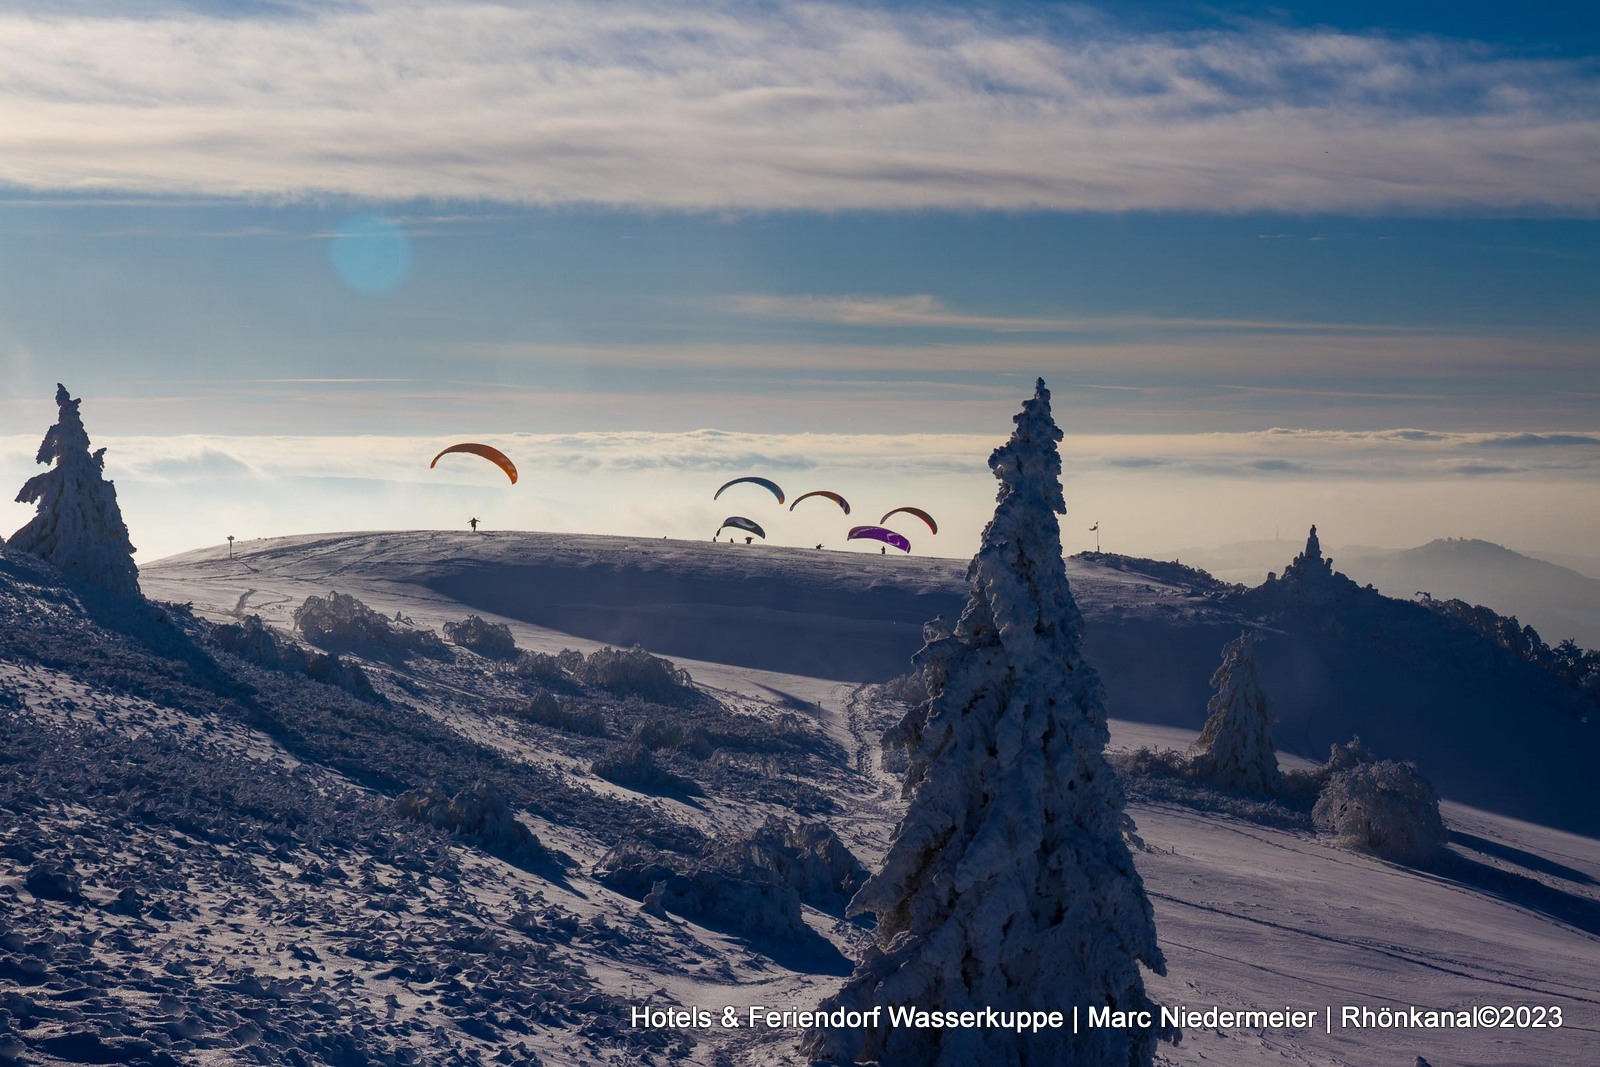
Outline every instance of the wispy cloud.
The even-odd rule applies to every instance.
[[[1252,432],[1138,435],[1090,435],[1068,443],[1071,453],[1088,468],[1109,467],[1126,471],[1154,470],[1163,475],[1182,473],[1198,476],[1239,478],[1289,476],[1297,480],[1380,481],[1435,481],[1469,477],[1512,475],[1554,481],[1585,480],[1600,474],[1600,436],[1584,433],[1533,433],[1449,432],[1401,428],[1377,430],[1278,428]],[[1506,448],[1517,449],[1516,461],[1507,462]]]
[[[738,314],[784,321],[895,329],[910,327],[1013,333],[1168,333],[1227,332],[1250,333],[1334,333],[1346,335],[1427,333],[1433,329],[1380,324],[1342,323],[1272,319],[1209,318],[1146,315],[1012,316],[981,315],[952,309],[932,294],[893,296],[864,294],[822,296],[806,295],[743,294],[728,298],[725,303]]]
[[[658,3],[425,4],[410,0],[369,1],[218,14],[180,10],[134,19],[112,4],[41,13],[0,12],[0,181],[31,190],[200,196],[436,198],[703,210],[988,208],[1281,210],[1534,209],[1593,213],[1600,154],[1600,81],[1590,63],[1512,56],[1472,43],[1255,25],[1202,32],[1133,32],[1070,12],[1016,19],[948,7],[859,8],[842,4]]]

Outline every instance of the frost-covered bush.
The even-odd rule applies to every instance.
[[[826,824],[818,822],[795,822],[773,817],[750,835],[722,839],[714,843],[706,858],[709,864],[728,870],[745,871],[756,869],[766,871],[777,881],[793,888],[804,902],[831,914],[842,915],[851,898],[866,880],[869,872]]]
[[[558,656],[536,651],[521,650],[507,672],[517,677],[547,682],[570,682],[573,678]]]
[[[1195,811],[1213,812],[1234,819],[1299,832],[1312,832],[1310,810],[1322,780],[1307,785],[1294,777],[1308,772],[1288,772],[1284,786],[1270,794],[1250,794],[1222,786],[1198,776],[1192,758],[1183,751],[1145,747],[1108,754],[1108,760],[1123,782],[1130,798],[1161,804],[1177,804]],[[1136,838],[1124,828],[1124,837],[1137,849]]]
[[[346,660],[336,654],[306,651],[292,645],[285,647],[285,662],[313,680],[336,687],[362,699],[382,701],[382,697],[375,691],[365,670],[357,664]]]
[[[382,700],[364,670],[357,664],[344,660],[336,654],[308,651],[293,643],[284,641],[256,615],[248,615],[238,624],[219,624],[212,629],[212,637],[223,650],[264,668],[301,673],[319,682],[337,687],[365,700]]]
[[[506,798],[487,782],[480,781],[452,797],[433,787],[406,792],[395,799],[396,810],[406,818],[443,829],[490,854],[524,868],[546,868],[554,865],[554,858],[535,835],[519,821]]]
[[[1193,764],[1195,777],[1228,789],[1259,794],[1272,794],[1282,786],[1264,692],[1259,681],[1254,651],[1255,636],[1247,632],[1224,647],[1222,662],[1210,680],[1216,692],[1208,704],[1209,716],[1194,746]]]
[[[446,651],[444,643],[433,631],[397,629],[386,616],[372,609],[355,597],[334,591],[326,598],[311,596],[292,613],[295,629],[309,642],[325,648],[342,647],[380,654],[392,652],[438,655]]]
[[[1358,736],[1353,736],[1350,742],[1342,744],[1336,743],[1330,746],[1330,753],[1326,768],[1329,773],[1344,771],[1365,764],[1378,763],[1376,755],[1361,740]]]
[[[644,746],[635,744],[627,747],[617,754],[595,762],[591,767],[592,773],[606,780],[625,787],[646,792],[679,794],[694,796],[703,795],[703,789],[692,779],[674,773],[656,764],[650,750]]]
[[[1413,864],[1426,862],[1436,856],[1447,842],[1448,832],[1439,811],[1438,797],[1430,783],[1419,774],[1414,764],[1389,761],[1359,764],[1331,773],[1317,800],[1312,816],[1319,832],[1334,838],[1340,846],[1367,851],[1391,861]]]
[[[508,625],[501,623],[490,623],[474,613],[460,622],[446,622],[443,627],[445,637],[455,644],[492,659],[511,659],[518,654],[514,638]]]
[[[632,738],[635,743],[652,750],[672,749],[682,751],[701,759],[708,758],[715,749],[710,733],[703,727],[688,725],[680,722],[654,718],[639,722],[634,727]]]
[[[212,631],[212,637],[223,650],[257,665],[273,669],[280,669],[284,666],[278,636],[268,627],[258,615],[244,616],[239,624],[226,623],[216,625]]]
[[[581,710],[568,708],[553,694],[542,691],[525,701],[511,703],[503,709],[510,715],[569,733],[591,737],[602,737],[608,733],[605,717],[597,710],[589,709]]]
[[[610,889],[641,901],[650,900],[654,908],[663,909],[717,927],[758,937],[788,941],[809,940],[815,936],[804,922],[800,897],[794,888],[778,880],[770,871],[754,866],[731,868],[629,842],[612,849],[595,868],[596,878]]]
[[[626,650],[603,648],[589,655],[573,673],[584,683],[659,701],[669,701],[681,696],[693,686],[690,675],[667,660],[650,654],[639,646]]]

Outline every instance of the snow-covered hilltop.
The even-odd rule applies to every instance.
[[[964,563],[732,545],[541,534],[371,533],[239,542],[146,565],[139,581],[154,605],[92,606],[30,555],[0,553],[0,1052],[23,1063],[797,1063],[798,1031],[633,1028],[631,1009],[752,1004],[812,1009],[838,990],[871,932],[841,917],[844,900],[880,861],[900,812],[897,780],[883,771],[877,735],[906,709],[860,681],[903,673],[929,617],[953,618],[967,592]],[[1594,816],[1593,734],[1548,675],[1428,608],[1346,588],[1335,598],[1210,585],[1166,564],[1109,558],[1067,561],[1089,658],[1105,680],[1114,746],[1188,746],[1203,723],[1220,649],[1247,624],[1265,633],[1256,650],[1286,768],[1358,733],[1383,758],[1414,759],[1440,789],[1452,837],[1446,864],[1421,872],[1341,849],[1315,836],[1308,816],[1264,821],[1221,793],[1194,800],[1134,792],[1135,862],[1152,903],[1169,975],[1146,980],[1154,1002],[1191,1006],[1555,1004],[1569,1020],[1563,1031],[1271,1033],[1194,1029],[1160,1054],[1173,1063],[1475,1062],[1586,1062],[1600,1058],[1592,977],[1600,967],[1600,844],[1558,829]],[[636,639],[674,663],[591,654]]]
[[[1379,596],[1319,565],[1309,582],[1293,570],[1254,591],[1226,585],[1173,564],[1108,557],[1068,559],[1073,594],[1086,619],[1084,651],[1104,679],[1112,718],[1200,730],[1220,649],[1246,626],[1264,631],[1257,653],[1262,681],[1273,695],[1277,745],[1285,752],[1316,759],[1357,733],[1383,757],[1418,760],[1447,797],[1579,832],[1600,835],[1600,786],[1589,769],[1600,761],[1600,713],[1568,685],[1422,605]],[[390,614],[399,609],[434,628],[470,609],[518,626],[527,641],[556,648],[576,637],[593,644],[641,645],[658,654],[704,664],[715,676],[730,666],[840,682],[882,681],[904,672],[922,642],[921,623],[940,614],[953,621],[966,598],[965,562],[712,543],[561,534],[418,532],[323,535],[238,543],[231,562],[225,545],[146,565],[140,579],[153,597],[186,603],[218,619],[242,611],[288,627],[291,610],[310,595],[347,590]]]

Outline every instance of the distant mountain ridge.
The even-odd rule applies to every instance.
[[[1569,568],[1522,554],[1495,543],[1477,539],[1444,538],[1404,551],[1376,557],[1353,556],[1341,559],[1341,567],[1359,582],[1369,582],[1388,595],[1407,599],[1422,591],[1440,599],[1459,599],[1489,607],[1535,628],[1552,646],[1567,637],[1588,648],[1600,648],[1600,582]]]

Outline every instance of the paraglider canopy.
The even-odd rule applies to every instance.
[[[750,519],[740,516],[730,516],[718,527],[717,534],[726,528],[734,528],[747,531],[765,539],[766,535],[762,527]]]
[[[879,541],[908,553],[912,550],[908,539],[897,533],[879,526],[858,526],[851,529],[847,536],[847,540],[862,539],[867,539]]]
[[[514,485],[519,478],[515,465],[503,452],[486,444],[466,442],[449,446],[435,456],[430,464],[432,470],[443,456],[454,453],[464,453],[476,455],[488,460],[499,466]]]
[[[914,507],[899,507],[888,512],[880,519],[880,523],[887,522],[890,517],[898,513],[906,513],[916,516],[926,523],[933,534],[937,535],[938,529],[934,519],[924,510]]]
[[[744,483],[751,483],[759,485],[772,492],[781,506],[785,501],[785,496],[782,490],[776,483],[764,478],[752,476],[748,476],[733,479],[727,482],[719,488],[713,498],[717,499],[723,491],[734,485]]]
[[[795,499],[788,509],[792,511],[800,502],[811,497],[823,497],[837,503],[846,515],[850,514],[851,509],[849,504],[843,496],[832,491],[822,490],[818,490],[805,493]]]

